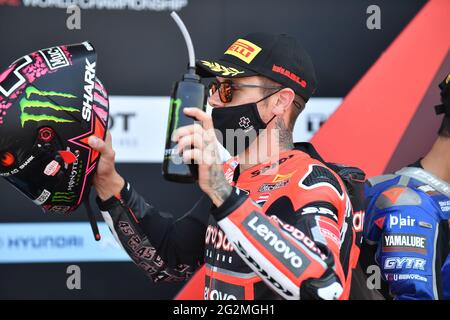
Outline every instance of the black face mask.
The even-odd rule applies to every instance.
[[[221,133],[222,137],[216,135],[219,141],[227,150],[232,156],[236,156],[248,148],[253,141],[257,138],[261,130],[265,129],[270,122],[275,118],[275,114],[266,124],[260,117],[257,107],[257,103],[266,99],[277,92],[277,91],[256,102],[237,106],[227,107],[213,108],[212,113],[213,127]]]

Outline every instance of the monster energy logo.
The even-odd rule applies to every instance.
[[[175,114],[175,118],[173,128],[174,130],[177,129],[178,125],[179,117],[179,110],[181,106],[182,102],[181,99],[176,99],[176,100],[171,98],[170,101],[171,106],[174,105],[175,105],[175,112],[173,108],[170,109],[169,119],[168,130],[170,130],[170,125],[172,118],[174,112]]]
[[[76,196],[74,192],[55,192],[52,198],[52,201],[56,202],[60,202],[71,203],[75,200],[76,200]]]
[[[79,112],[81,111],[77,108],[66,106],[59,105],[51,101],[30,100],[31,95],[37,95],[43,97],[62,97],[72,99],[76,98],[76,96],[70,94],[52,91],[43,91],[36,88],[36,87],[31,86],[26,88],[25,93],[26,97],[22,98],[19,103],[21,110],[21,124],[23,128],[27,121],[51,121],[59,123],[67,123],[74,122],[74,120],[65,119],[55,116],[43,114],[35,115],[27,113],[27,109],[36,108],[42,108],[51,109],[57,111],[62,111],[71,113],[75,112]]]

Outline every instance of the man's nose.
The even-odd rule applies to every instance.
[[[218,89],[215,93],[208,98],[208,104],[212,107],[214,108],[219,107],[225,107],[225,103],[222,102],[219,96],[219,92]]]

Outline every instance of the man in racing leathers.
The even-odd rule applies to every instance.
[[[436,107],[437,113],[445,113],[438,137],[431,150],[425,157],[393,174],[376,177],[369,180],[366,187],[367,205],[364,229],[364,236],[368,251],[362,250],[365,257],[369,252],[381,269],[384,281],[382,291],[386,298],[403,299],[450,299],[450,268],[449,243],[450,199],[450,97],[450,73],[440,85],[442,104]]]
[[[239,39],[231,45],[219,61],[202,60],[196,64],[203,75],[217,77],[210,86],[209,104],[213,107],[212,116],[196,108],[185,109],[185,113],[202,122],[177,129],[173,137],[185,161],[195,160],[199,165],[199,185],[205,194],[191,210],[178,219],[169,214],[163,213],[147,202],[116,172],[110,135],[105,143],[95,138],[90,140],[91,146],[103,154],[94,183],[99,197],[98,204],[113,232],[133,260],[154,281],[184,281],[200,266],[206,262],[204,299],[346,299],[349,294],[352,271],[358,259],[359,249],[355,244],[356,235],[352,219],[353,210],[346,187],[340,176],[326,165],[310,144],[292,144],[292,131],[297,117],[315,90],[316,84],[313,66],[308,55],[291,36],[254,33]],[[253,129],[261,133],[252,141],[248,141],[243,150],[229,149],[230,153],[237,155],[223,164],[219,161],[216,136],[211,131],[212,127],[221,132],[237,128]],[[257,162],[246,161],[257,153]],[[265,156],[256,150],[263,147]],[[279,139],[272,138],[275,131]]]

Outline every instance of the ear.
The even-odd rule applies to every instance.
[[[272,113],[277,116],[282,116],[288,109],[291,105],[295,98],[295,94],[293,90],[289,88],[283,88],[283,89],[279,91],[277,95],[274,97],[277,99],[275,104],[272,110]]]

